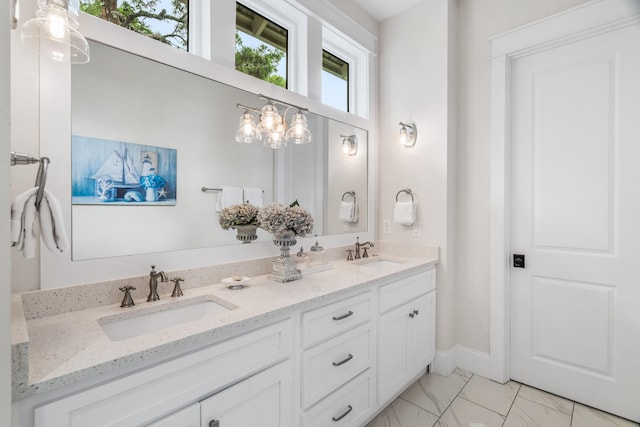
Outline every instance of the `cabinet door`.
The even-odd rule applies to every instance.
[[[380,318],[379,330],[378,393],[378,403],[383,404],[400,391],[415,376],[431,362],[435,355],[435,290],[384,314]]]
[[[408,370],[407,344],[408,340],[408,324],[410,319],[409,314],[410,308],[408,303],[381,316],[379,326],[379,339],[378,344],[379,348],[378,369],[378,402],[381,404],[385,402],[404,385]]]
[[[247,427],[251,426],[270,427],[291,427],[293,412],[292,379],[292,369],[290,360],[279,364],[249,378],[201,402],[200,401],[201,419],[201,427],[217,426],[224,427]]]
[[[415,307],[412,312],[413,316],[408,323],[409,328],[408,333],[408,354],[409,376],[415,375],[433,361],[435,354],[435,292],[431,292],[421,297],[411,304],[411,307]]]

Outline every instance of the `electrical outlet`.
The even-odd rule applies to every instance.
[[[416,221],[412,226],[412,232],[413,236],[417,236],[415,237],[421,236],[421,223],[418,221]]]
[[[390,234],[391,232],[391,225],[390,220],[386,219],[384,220],[383,221],[383,234]]]

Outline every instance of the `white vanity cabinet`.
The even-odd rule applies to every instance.
[[[374,292],[371,291],[302,313],[302,397],[302,425],[309,427],[332,426],[361,426],[374,409],[373,379],[375,348],[375,328]]]
[[[382,405],[388,402],[433,361],[435,354],[435,270],[430,270],[380,287],[380,314],[378,328],[378,404]]]
[[[175,426],[190,426],[195,422],[193,403],[199,403],[203,415],[229,419],[225,426],[248,426],[243,420],[261,420],[257,425],[290,427],[293,417],[291,356],[293,320],[288,319],[216,344],[73,395],[40,406],[35,409],[35,427],[140,426],[156,422],[156,426],[167,426],[167,420],[177,420]],[[243,414],[254,406],[271,408],[263,414]],[[197,426],[208,426],[210,420],[202,421],[199,417]],[[271,416],[270,423],[264,423],[267,418]],[[255,418],[240,418],[251,415]],[[277,417],[272,414],[277,410]]]

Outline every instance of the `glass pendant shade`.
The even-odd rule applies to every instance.
[[[357,153],[357,140],[355,136],[356,135],[341,135],[343,138],[343,152],[348,155],[351,156],[355,156]]]
[[[282,121],[282,119],[277,109],[272,102],[268,103],[262,108],[260,116],[260,122],[258,126],[258,131],[260,134],[273,132],[276,128]]]
[[[253,115],[247,110],[245,110],[240,119],[239,127],[235,135],[235,141],[238,143],[254,143],[257,138],[256,124]]]
[[[86,40],[78,30],[79,26],[77,20],[78,12],[72,0],[38,0],[38,8],[35,13],[36,17],[31,19],[23,25],[21,37],[23,44],[37,51],[42,55],[61,62],[68,62],[76,64],[83,64],[89,62],[89,46]]]
[[[308,128],[306,118],[302,112],[298,111],[293,117],[289,128],[286,132],[286,140],[288,143],[301,144],[306,144],[311,142],[311,134]]]
[[[268,147],[274,149],[283,148],[287,148],[287,142],[284,131],[285,125],[282,119],[273,127],[272,131],[266,132],[261,132],[260,137],[263,142],[263,146]]]
[[[412,147],[415,145],[417,134],[417,129],[415,124],[407,124],[400,122],[401,128],[399,138],[399,142],[402,146],[407,147]]]

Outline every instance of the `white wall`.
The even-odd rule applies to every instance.
[[[485,353],[489,352],[489,222],[490,76],[490,37],[585,2],[585,0],[425,0],[415,6],[381,23],[380,34],[379,135],[379,207],[378,234],[382,240],[425,243],[440,245],[442,261],[438,269],[438,289],[437,346],[440,351],[447,351],[457,345]],[[413,235],[411,228],[392,224],[390,235],[383,233],[382,221],[392,218],[394,198],[397,190],[410,186],[417,197],[420,236]],[[419,129],[417,145],[411,149],[403,149],[397,145],[398,121],[415,121]]]
[[[458,167],[459,191],[458,196],[459,204],[457,225],[458,233],[456,300],[456,340],[459,345],[483,352],[489,352],[489,219],[490,201],[489,197],[490,153],[490,37],[494,35],[562,11],[586,1],[580,0],[458,0],[459,8],[458,22],[459,32],[459,107],[458,112],[459,160]]]
[[[387,241],[420,243],[439,245],[441,261],[438,267],[437,322],[437,349],[446,351],[455,345],[454,315],[453,244],[447,233],[453,213],[449,213],[449,197],[453,192],[451,176],[456,171],[449,165],[450,121],[448,106],[450,96],[448,68],[450,43],[448,29],[450,6],[448,0],[428,0],[421,3],[383,22],[380,29],[379,104],[379,186],[378,201],[379,209],[378,232],[380,239]],[[396,194],[399,190],[410,187],[417,203],[417,222],[414,228],[393,223],[393,211]],[[418,130],[418,137],[414,148],[403,148],[397,141],[400,121],[416,123]],[[384,234],[382,224],[386,220],[391,221],[391,234]]]

